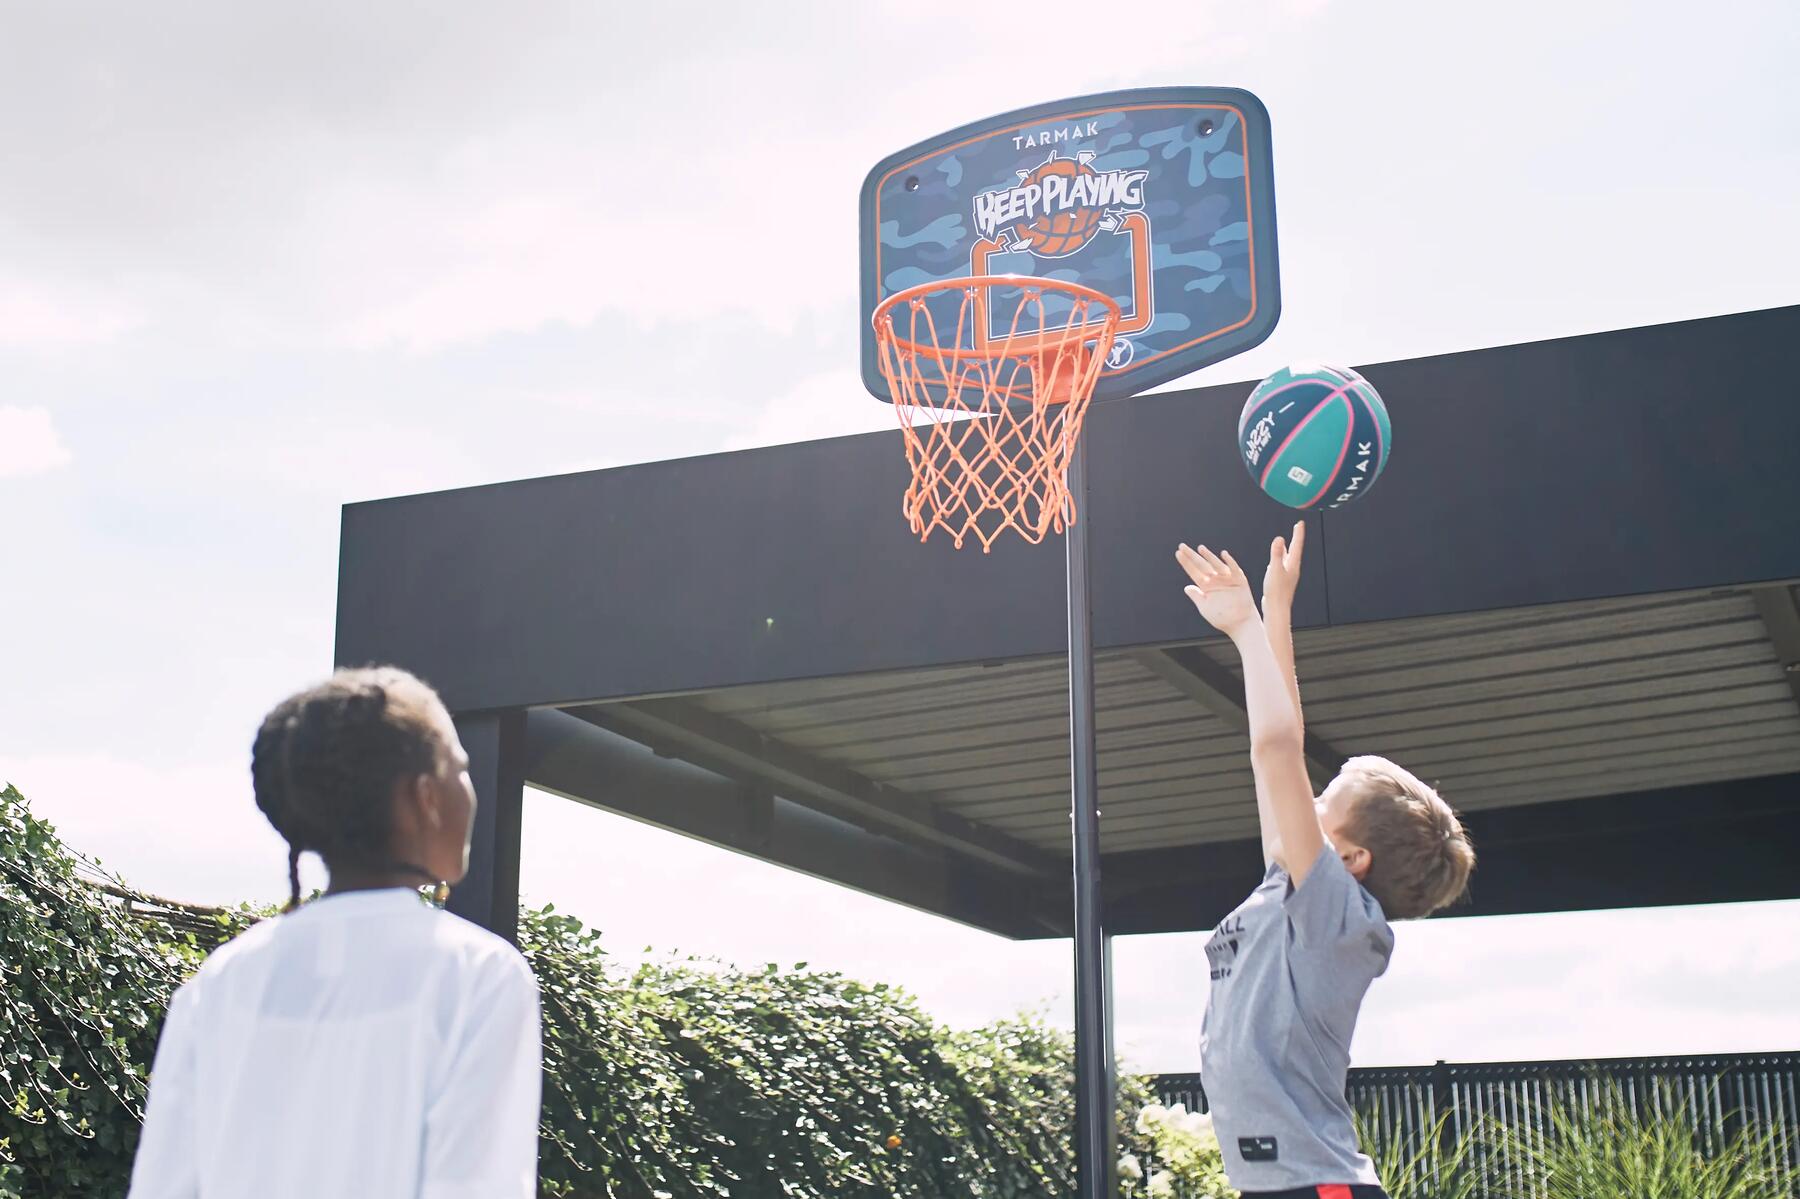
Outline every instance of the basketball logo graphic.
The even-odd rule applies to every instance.
[[[1126,213],[1141,213],[1144,205],[1143,184],[1149,173],[1145,170],[1097,170],[1091,165],[1096,155],[1083,151],[1072,160],[1054,154],[1034,167],[1017,170],[1018,184],[975,195],[973,216],[978,233],[1002,249],[1021,249],[1041,258],[1063,258],[1085,247],[1100,231],[1117,232]]]
[[[1084,207],[1041,215],[1016,227],[1027,248],[1040,257],[1062,257],[1084,246],[1097,229],[1104,213],[1100,208]],[[1096,173],[1087,163],[1053,157],[1025,175],[1022,181],[1023,186],[1043,188],[1046,179],[1077,180],[1090,189]]]

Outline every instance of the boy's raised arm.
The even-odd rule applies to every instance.
[[[1264,844],[1284,866],[1296,887],[1302,884],[1324,844],[1304,759],[1304,736],[1291,668],[1283,673],[1255,604],[1245,574],[1228,553],[1221,558],[1204,547],[1181,546],[1176,555],[1192,583],[1185,591],[1205,619],[1234,642],[1242,663],[1250,731],[1252,763],[1264,829]]]
[[[1262,612],[1267,638],[1283,676],[1287,680],[1293,704],[1304,729],[1304,715],[1298,687],[1292,628],[1292,606],[1299,579],[1305,539],[1304,521],[1295,523],[1290,541],[1276,537],[1271,546],[1269,564],[1264,577]]]
[[[1299,695],[1292,630],[1292,606],[1299,579],[1305,536],[1305,522],[1296,522],[1290,542],[1277,536],[1271,546],[1269,564],[1265,572],[1262,603],[1262,615],[1266,636],[1283,678],[1287,680],[1292,701],[1304,729],[1304,715]],[[1258,781],[1256,791],[1264,862],[1285,861],[1264,784]]]

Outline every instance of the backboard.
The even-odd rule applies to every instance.
[[[1096,399],[1132,395],[1248,349],[1269,336],[1279,316],[1279,296],[1269,122],[1263,105],[1246,90],[1208,87],[1171,87],[1120,91],[1040,105],[975,122],[890,155],[869,172],[861,193],[862,285],[862,377],[874,396],[892,400],[878,361],[870,315],[886,296],[918,285],[972,275],[1039,276],[1085,285],[1114,298],[1122,310],[1118,330],[1094,391]]]

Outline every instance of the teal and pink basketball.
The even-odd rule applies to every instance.
[[[1246,402],[1238,427],[1238,445],[1247,470],[1265,493],[1282,504],[1299,509],[1336,509],[1367,494],[1385,466],[1392,438],[1388,411],[1375,388],[1353,370],[1312,365],[1282,368],[1259,384]]]

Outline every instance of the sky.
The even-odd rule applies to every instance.
[[[1208,83],[1250,87],[1273,114],[1284,294],[1282,325],[1265,345],[1190,381],[1251,380],[1291,359],[1361,363],[1790,304],[1799,299],[1800,91],[1791,81],[1800,10],[1786,3],[1538,3],[1138,0],[1131,25],[1090,5],[800,2],[758,5],[33,3],[0,0],[0,767],[74,843],[148,890],[201,902],[284,895],[284,851],[250,801],[247,745],[263,711],[331,666],[339,508],[344,502],[885,428],[892,417],[857,382],[856,195],[864,172],[890,151],[986,113],[1129,85]],[[1401,926],[1394,968],[1371,992],[1354,1047],[1359,1064],[1800,1048],[1800,902],[1640,912],[1448,920]],[[939,1018],[970,1025],[1026,1008],[1068,1018],[1068,943],[1012,943],[533,792],[525,809],[524,890],[605,930],[615,949],[810,964],[906,985]],[[1121,1049],[1138,1069],[1193,1070],[1206,984],[1198,935],[1120,939],[1115,965]]]

